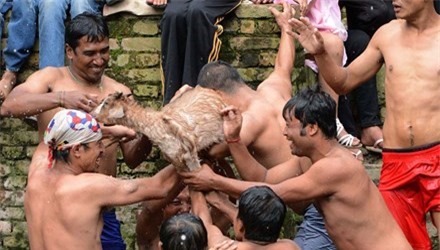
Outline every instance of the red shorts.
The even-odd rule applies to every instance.
[[[440,212],[440,142],[429,145],[410,149],[387,150],[383,149],[383,163],[379,185],[379,189],[389,209],[402,229],[406,237],[414,249],[431,249],[431,242],[426,227],[426,218],[425,216],[428,211]]]

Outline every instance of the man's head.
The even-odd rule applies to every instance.
[[[234,93],[237,88],[245,85],[245,83],[239,74],[237,70],[227,63],[222,61],[215,61],[207,64],[202,68],[198,76],[197,84],[203,87],[221,91],[228,94]]]
[[[79,81],[84,81],[88,83],[96,83],[100,84],[102,80],[102,76],[110,58],[109,49],[109,32],[107,24],[102,16],[85,12],[72,19],[68,25],[67,25],[65,38],[66,44],[66,54],[70,61],[70,67],[74,69],[76,77]]]
[[[87,42],[96,43],[109,38],[109,30],[105,20],[101,15],[85,12],[79,15],[78,15],[69,22],[66,28],[65,39],[66,44],[70,46],[74,50],[78,47],[81,38],[85,37]]]
[[[79,154],[78,157],[82,157],[81,164],[86,167],[83,171],[94,171],[99,163],[99,158],[102,154],[104,149],[101,141],[102,135],[100,127],[97,121],[89,114],[79,110],[65,109],[55,114],[55,115],[49,123],[44,135],[44,143],[49,146],[49,167],[52,166],[53,159],[69,162]]]
[[[202,250],[207,249],[208,243],[207,232],[205,227],[201,219],[197,216],[190,213],[185,213],[183,214],[176,215],[164,221],[161,225],[159,235],[162,249],[167,250]]]
[[[307,135],[310,134],[315,134],[319,129],[326,140],[336,138],[336,103],[328,94],[318,89],[315,90],[308,88],[299,92],[286,103],[283,109],[283,116],[286,122],[284,134],[288,140],[292,142],[292,153],[294,154],[303,156],[307,146],[310,145]]]
[[[188,187],[185,187],[179,194],[179,195],[166,205],[163,211],[164,217],[166,219],[177,214],[188,213],[190,212],[191,208],[191,200]]]
[[[412,21],[422,16],[426,15],[425,9],[429,9],[429,11],[435,12],[434,4],[434,0],[392,0],[395,14],[398,19],[404,19],[410,21]]]
[[[277,241],[282,227],[286,212],[286,207],[283,201],[267,186],[259,186],[250,188],[243,192],[239,198],[239,202],[237,220],[234,224],[237,239],[242,241],[243,235],[246,240],[271,243]]]

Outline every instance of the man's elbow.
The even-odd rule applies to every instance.
[[[344,87],[346,86],[342,84],[340,84],[334,87],[331,88],[336,92],[334,93],[337,93],[339,95],[345,95],[349,93],[350,92],[348,88]]]
[[[2,104],[0,104],[1,105],[0,108],[0,116],[3,117],[13,117],[13,113],[11,108],[12,108],[10,104],[11,103],[5,100]]]

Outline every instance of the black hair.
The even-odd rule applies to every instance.
[[[229,63],[220,60],[218,61],[211,62],[202,67],[197,80],[197,84],[203,87],[221,91],[227,93],[234,93],[238,86],[245,85],[245,83],[236,69],[232,67]]]
[[[83,13],[78,15],[69,22],[66,28],[65,41],[74,51],[79,44],[79,40],[86,35],[88,42],[99,42],[104,39],[109,37],[109,30],[105,20],[103,16],[101,15],[88,12]]]
[[[205,227],[201,219],[197,216],[190,213],[185,213],[176,215],[164,221],[160,227],[159,235],[162,246],[164,250],[203,250],[207,249],[208,243],[207,232]]]
[[[70,152],[71,147],[70,147],[66,149],[55,149],[57,148],[52,149],[52,154],[54,158],[54,159],[58,160],[62,160],[65,162],[69,162],[69,158]],[[81,146],[83,146],[85,151],[86,151],[90,149],[89,143],[80,143]]]
[[[53,149],[52,152],[54,159],[59,160],[63,160],[64,162],[68,162],[68,158],[70,153],[70,149],[66,149],[62,150]]]
[[[242,193],[239,199],[239,209],[237,217],[242,221],[245,231],[245,239],[262,242],[272,243],[277,241],[281,230],[286,213],[286,206],[279,196],[274,193],[268,186],[258,186],[257,187],[253,187],[246,190]]]
[[[292,115],[301,122],[303,129],[309,124],[317,124],[326,138],[331,139],[335,138],[337,133],[336,126],[336,103],[330,96],[330,95],[316,88],[316,89],[307,88],[300,91],[286,103],[283,109],[283,116],[285,120],[291,119]]]

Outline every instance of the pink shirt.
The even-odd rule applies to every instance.
[[[338,0],[315,0],[310,7],[310,10],[307,16],[312,24],[317,27],[319,31],[328,31],[333,33],[337,35],[345,42],[347,38],[347,32],[342,22],[341,17],[341,12],[338,4]],[[308,3],[312,2],[312,0],[308,0]]]

